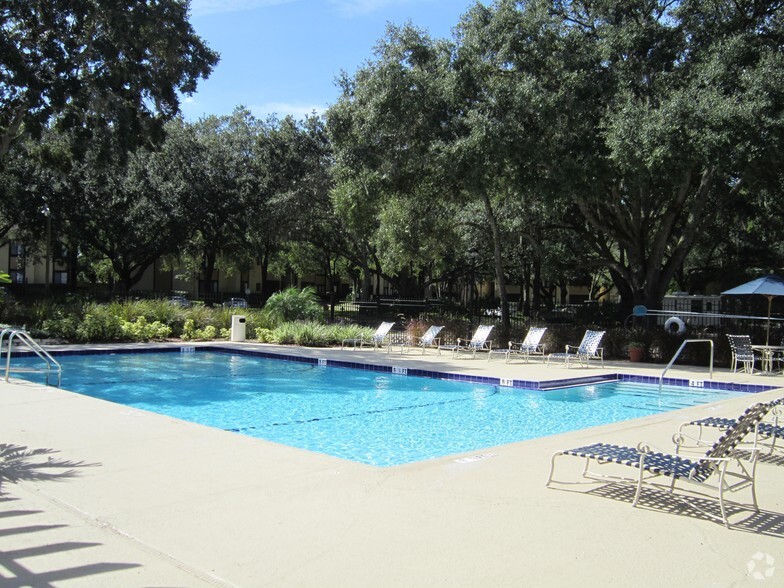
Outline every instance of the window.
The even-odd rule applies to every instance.
[[[10,255],[13,257],[20,257],[24,255],[24,245],[21,243],[13,241],[10,245]]]
[[[58,271],[54,271],[53,276],[53,284],[62,284],[60,285],[68,284],[68,271],[59,270]]]
[[[12,283],[19,284],[23,284],[25,280],[24,279],[24,270],[10,270],[9,274]]]

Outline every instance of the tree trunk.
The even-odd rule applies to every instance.
[[[499,343],[504,343],[508,340],[510,331],[510,321],[504,262],[501,242],[502,238],[501,231],[488,194],[483,191],[482,196],[485,208],[486,217],[490,226],[493,242],[494,262],[495,276],[501,307],[501,331],[499,334]]]

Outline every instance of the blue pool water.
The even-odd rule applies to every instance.
[[[519,389],[315,365],[225,353],[203,352],[188,354],[170,353],[61,356],[58,360],[63,366],[63,389],[213,427],[377,466],[389,466],[459,453],[650,415],[655,413],[736,396],[742,393],[666,386],[660,397],[657,387],[618,382],[545,391]]]

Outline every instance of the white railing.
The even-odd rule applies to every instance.
[[[2,350],[3,343],[7,340],[6,357],[5,381],[9,381],[11,372],[44,373],[46,378],[46,386],[50,385],[50,378],[53,372],[57,374],[57,386],[61,386],[62,366],[45,350],[23,329],[7,327],[0,331],[0,354]],[[31,366],[29,367],[11,367],[11,362],[14,343],[15,341],[22,344],[30,350],[44,362],[44,366],[40,367]]]
[[[683,341],[671,360],[661,374],[659,382],[659,392],[661,395],[664,376],[674,363],[679,356],[681,352],[688,343],[707,343],[710,345],[709,376],[711,380],[713,376],[714,342],[709,339],[688,339]]]

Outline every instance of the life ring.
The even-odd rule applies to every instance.
[[[665,322],[664,327],[667,332],[672,334],[683,335],[686,331],[686,325],[683,320],[677,317],[671,317]]]

